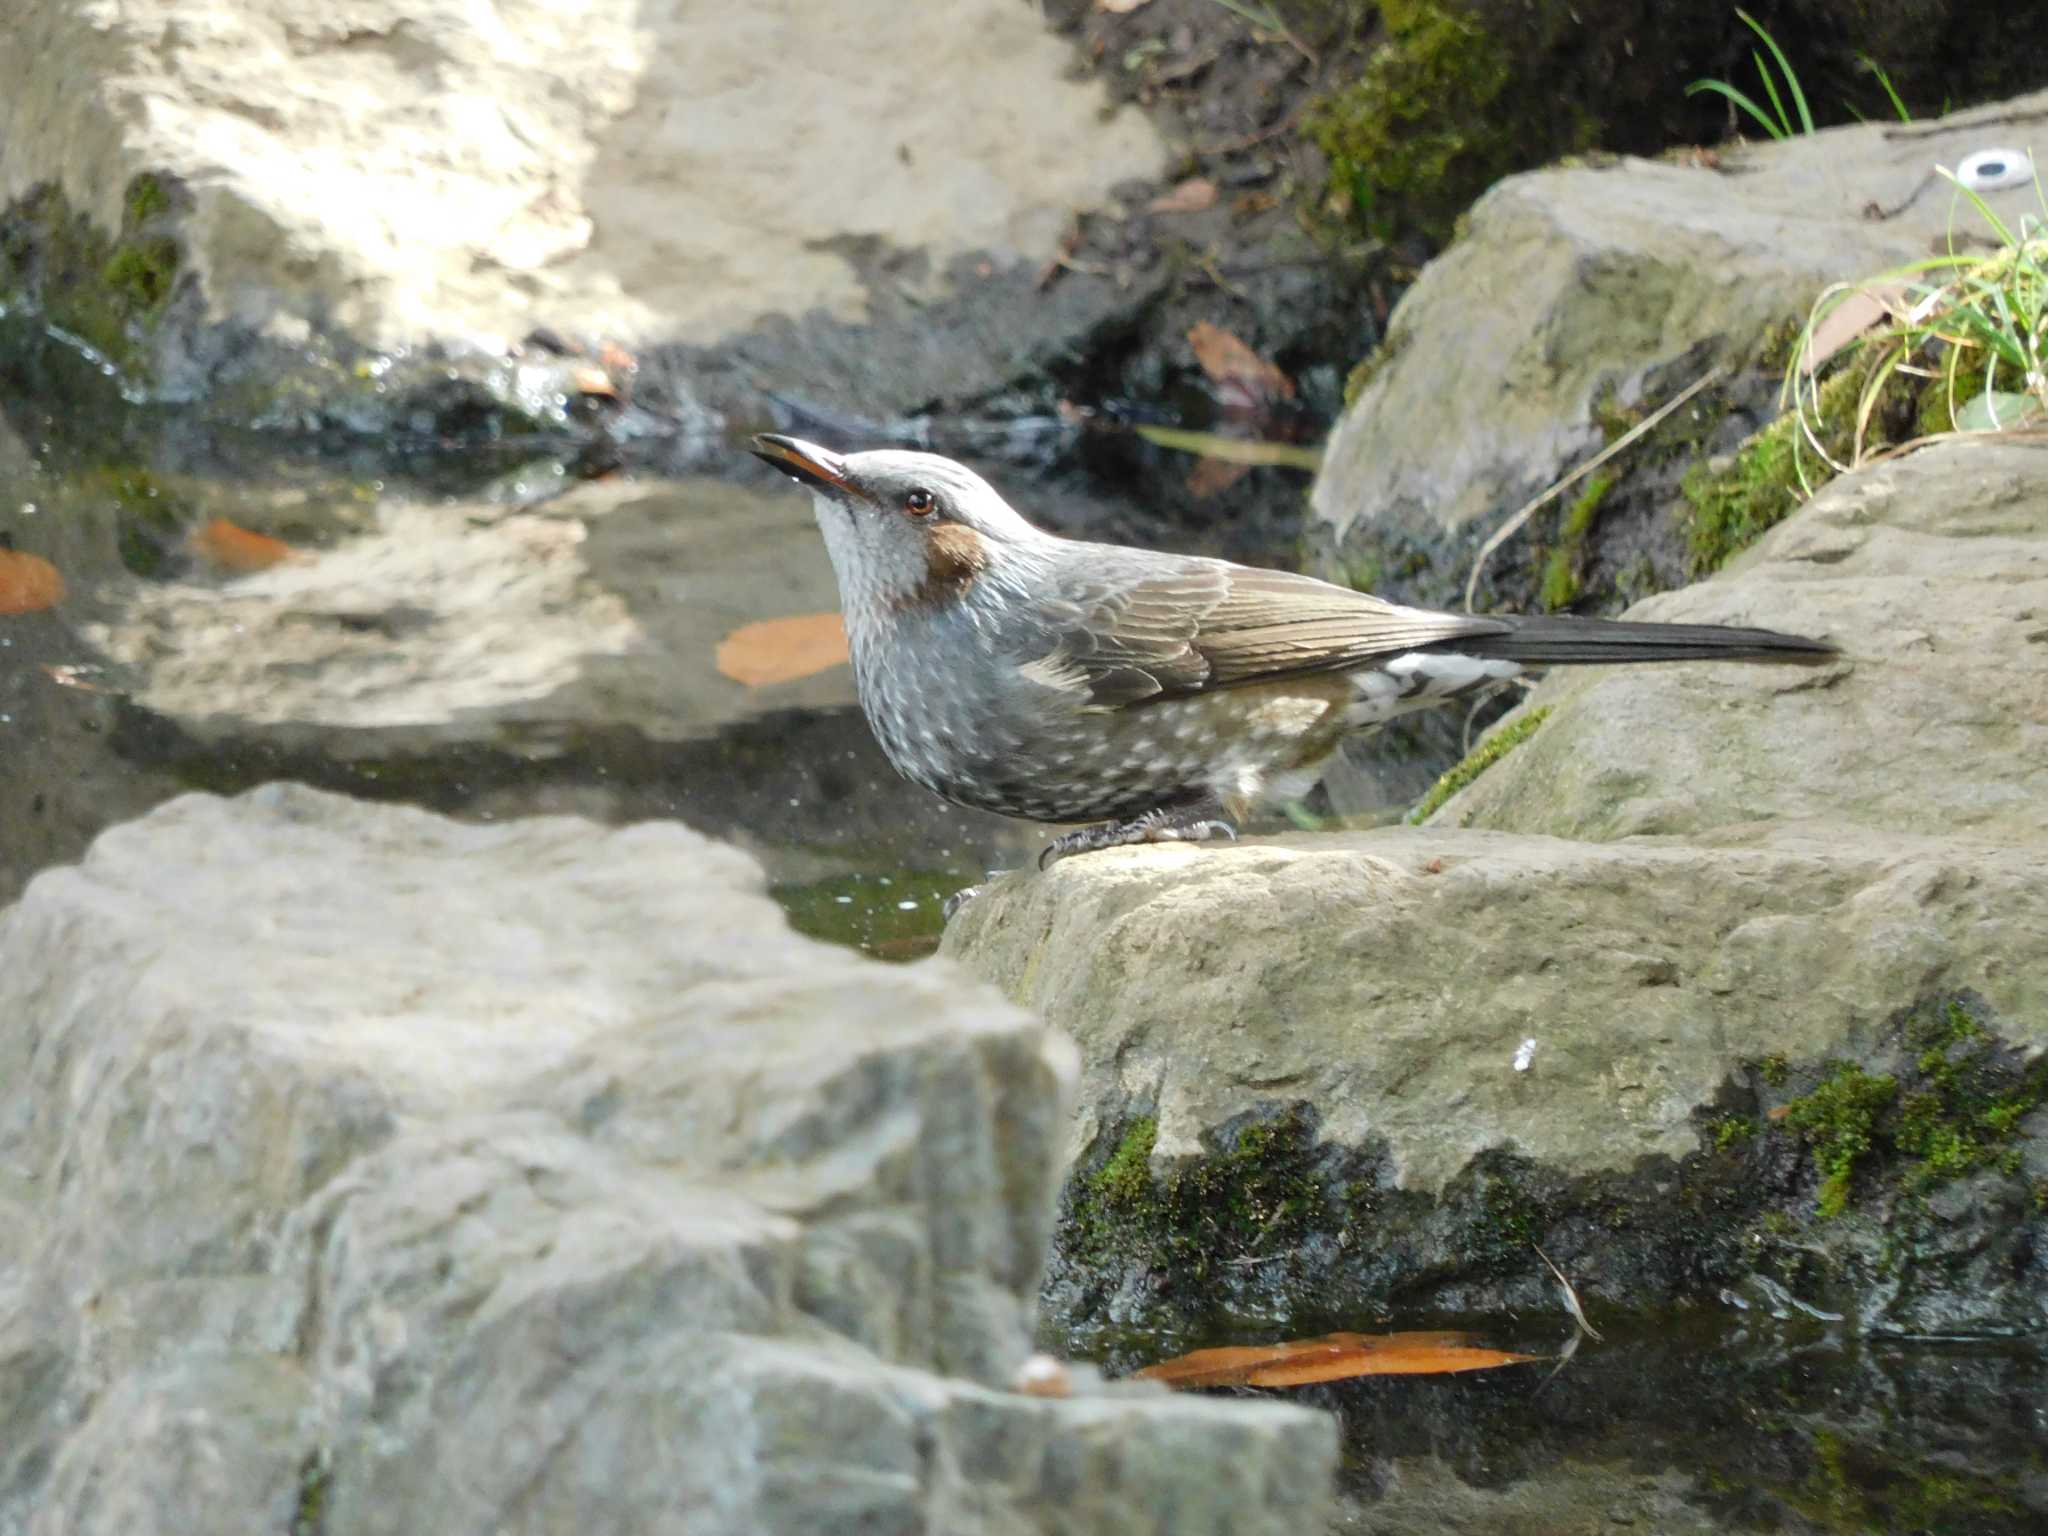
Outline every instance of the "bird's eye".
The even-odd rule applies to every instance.
[[[910,515],[922,517],[929,515],[935,507],[935,499],[930,491],[917,487],[906,494],[904,502],[905,509]]]

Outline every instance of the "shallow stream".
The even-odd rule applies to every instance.
[[[946,806],[894,776],[859,718],[844,665],[750,686],[719,670],[720,645],[745,625],[830,610],[835,594],[804,498],[739,452],[692,477],[597,473],[555,444],[324,444],[201,427],[182,414],[129,404],[82,358],[15,319],[0,322],[0,548],[40,557],[62,578],[62,601],[0,617],[0,901],[10,901],[39,869],[79,857],[96,833],[191,788],[231,793],[281,776],[478,820],[566,812],[609,824],[668,817],[749,849],[798,928],[891,960],[930,952],[947,893],[1036,852],[1043,831]],[[1856,1342],[1815,1323],[1715,1307],[1617,1327],[1554,1372],[1550,1361],[1482,1376],[1368,1381],[1306,1390],[1345,1422],[1347,1531],[1917,1531],[1995,1535],[2048,1529],[2048,1365],[2021,1345]],[[1287,469],[1254,470],[1259,523],[1206,530],[1157,515],[1145,476],[1179,471],[1171,457],[1100,453],[1049,428],[1026,456],[1011,437],[977,462],[1030,513],[1059,526],[1285,563],[1292,550],[1257,531],[1294,529],[1305,482]],[[1357,821],[1390,820],[1458,753],[1461,720],[1361,752],[1312,812]],[[1508,1348],[1555,1355],[1571,1328],[1559,1317],[1462,1320]],[[1180,1349],[1253,1337],[1223,1328],[1213,1338],[1091,1340],[1116,1373]],[[1442,1326],[1446,1320],[1301,1318],[1283,1331]]]

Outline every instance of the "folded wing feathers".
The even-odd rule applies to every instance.
[[[1461,636],[1499,634],[1508,627],[1498,620],[1406,608],[1307,577],[1190,558],[1166,570],[1118,583],[1114,571],[1084,578],[1061,595],[1081,613],[1080,622],[1062,632],[1057,647],[1085,674],[1093,703],[1100,707],[1117,707],[1164,695],[1181,694],[1288,675],[1342,670]]]

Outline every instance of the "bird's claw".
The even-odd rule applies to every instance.
[[[1155,812],[1125,823],[1104,823],[1067,832],[1048,843],[1037,858],[1041,873],[1059,859],[1072,854],[1123,846],[1172,841],[1203,841],[1219,837],[1235,843],[1238,833],[1233,823],[1217,817],[1176,817]]]

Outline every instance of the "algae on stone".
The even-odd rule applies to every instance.
[[[1409,824],[1421,825],[1452,797],[1535,733],[1550,712],[1546,705],[1533,710],[1499,728],[1462,760],[1441,776],[1409,815]]]

